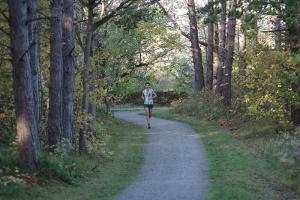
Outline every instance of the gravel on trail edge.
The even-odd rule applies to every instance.
[[[206,200],[207,196],[209,183],[208,172],[208,163],[203,146],[200,139],[190,126],[183,123],[157,118],[151,118],[151,124],[152,128],[146,130],[147,140],[145,152],[145,159],[141,170],[133,184],[116,196],[113,200]],[[146,122],[145,117],[136,112],[115,112],[115,117],[120,119],[146,127]]]

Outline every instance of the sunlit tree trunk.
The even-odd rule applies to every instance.
[[[226,44],[226,9],[227,5],[226,1],[222,1],[221,8],[220,25],[219,38],[219,62],[216,75],[217,77],[216,93],[219,95],[222,95],[223,87],[223,79],[225,59],[226,48],[225,50]]]
[[[21,164],[33,171],[38,168],[40,161],[40,151],[37,120],[35,110],[35,105],[34,94],[32,84],[32,76],[30,64],[30,48],[28,28],[27,22],[28,18],[27,7],[28,6],[26,1],[14,0],[8,0],[9,14],[9,19],[11,43],[11,54],[13,70],[13,81],[15,102],[16,120],[16,124],[18,140],[19,155]]]
[[[56,145],[60,142],[62,135],[62,104],[63,74],[63,56],[62,52],[63,36],[63,4],[63,0],[51,0],[51,13],[50,38],[50,77],[49,100],[48,125],[48,143],[51,151],[53,149],[54,145]]]
[[[207,49],[207,65],[206,82],[206,87],[210,90],[212,89],[213,85],[213,62],[214,44],[214,24],[212,19],[213,11],[213,6],[211,6],[208,16],[209,20],[207,30],[207,36],[208,34],[207,41],[208,44]],[[209,3],[213,2],[211,1],[213,0],[209,0]]]
[[[224,80],[224,86],[223,90],[224,102],[225,106],[229,106],[231,103],[231,81],[232,69],[233,59],[234,49],[236,30],[236,12],[237,0],[231,0],[230,5],[230,13],[231,13],[228,20],[227,31],[227,39],[226,50],[227,48],[226,55],[225,65]]]
[[[282,41],[281,25],[281,21],[282,21],[280,16],[277,16],[275,22],[275,47],[277,50],[281,50],[283,48],[281,47]]]
[[[74,55],[75,47],[74,12],[74,0],[64,0],[63,29],[63,42],[64,40],[63,51],[63,98],[63,138],[66,138],[69,142],[73,144],[75,143],[74,118],[74,84],[75,64]]]
[[[203,70],[202,57],[202,53],[200,48],[199,45],[198,30],[196,16],[195,4],[194,0],[188,0],[188,11],[190,27],[190,38],[192,51],[192,55],[194,67],[194,72],[195,92],[198,93],[204,88],[204,77]]]

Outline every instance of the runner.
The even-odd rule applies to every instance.
[[[146,82],[145,85],[145,89],[143,90],[141,98],[144,100],[144,106],[146,117],[147,122],[149,130],[151,128],[150,121],[150,120],[152,116],[154,103],[153,99],[157,97],[156,93],[154,91],[151,87],[149,82]]]

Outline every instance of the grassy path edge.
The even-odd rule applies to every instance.
[[[244,145],[231,134],[219,127],[215,124],[184,115],[179,115],[172,112],[158,112],[154,115],[156,117],[183,122],[189,124],[198,134],[204,145],[209,163],[210,190],[209,191],[209,200],[259,200],[271,200],[288,199],[283,197],[281,193],[270,186],[270,183],[276,182],[277,177],[270,168],[269,162],[249,153]]]
[[[112,152],[111,156],[109,158],[105,158],[97,156],[85,155],[77,155],[69,156],[68,159],[74,160],[79,171],[86,171],[81,177],[74,180],[74,184],[70,185],[64,182],[51,178],[48,182],[46,178],[41,185],[37,185],[29,189],[27,187],[23,189],[9,188],[14,190],[7,196],[0,195],[0,199],[7,200],[16,199],[29,200],[61,200],[65,199],[80,200],[85,199],[94,200],[106,200],[110,199],[128,186],[134,181],[140,170],[144,161],[145,133],[144,129],[131,123],[112,118],[107,118],[97,123],[97,133],[102,137],[105,142],[106,149]]]

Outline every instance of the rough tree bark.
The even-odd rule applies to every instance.
[[[90,69],[89,68],[92,44],[93,28],[93,9],[92,5],[93,1],[89,0],[88,13],[88,17],[87,28],[86,33],[87,33],[86,37],[84,53],[84,62],[83,83],[83,97],[82,108],[83,116],[87,115],[89,111],[89,73]],[[84,119],[83,122],[80,132],[79,137],[79,152],[83,154],[86,150],[86,134],[88,130],[88,123],[86,119]]]
[[[281,17],[279,16],[277,16],[275,22],[275,33],[274,31],[275,37],[275,47],[277,50],[281,50],[282,49],[281,45],[282,41],[281,24]]]
[[[63,83],[62,79],[63,75],[63,61],[62,46],[63,42],[62,37],[63,28],[62,24],[63,20],[63,0],[51,0],[51,13],[50,38],[50,46],[51,50],[50,55],[50,77],[49,100],[48,125],[48,144],[50,148],[49,150],[53,150],[53,147],[59,143],[61,139],[62,135],[62,93]]]
[[[288,29],[288,40],[289,46],[291,53],[295,55],[300,53],[300,6],[300,2],[297,2],[296,5],[287,5],[289,6],[293,6],[294,8],[293,12],[297,13],[297,23],[287,23]],[[291,119],[295,126],[300,126],[300,106],[295,104],[291,104]],[[298,78],[292,85],[292,90],[300,96],[300,82],[299,73],[296,73],[296,74]],[[290,3],[293,4],[292,0]]]
[[[16,120],[17,132],[19,147],[18,145],[19,150],[20,164],[26,167],[33,171],[38,168],[40,160],[40,150],[38,132],[38,127],[36,118],[34,96],[32,86],[32,77],[30,63],[30,52],[29,54],[30,47],[27,20],[28,13],[27,12],[27,2],[18,0],[8,0],[9,13],[9,17],[11,44],[11,52],[13,71],[13,81],[15,102]]]
[[[246,65],[246,58],[245,58],[247,47],[246,39],[246,35],[244,31],[240,29],[239,40],[239,58],[238,62],[239,74],[241,75],[245,75]]]
[[[40,76],[39,55],[39,46],[38,25],[38,21],[34,19],[36,19],[37,18],[36,13],[37,6],[35,0],[27,0],[28,4],[28,17],[29,21],[28,26],[28,30],[30,46],[31,46],[29,51],[30,57],[30,62],[32,77],[32,87],[33,91],[34,103],[36,119],[38,126],[38,130],[39,132],[40,112],[41,105],[40,96]]]
[[[75,43],[74,17],[74,0],[64,0],[63,29],[63,39],[64,43],[63,48],[63,118],[62,116],[63,124],[63,138],[67,139],[70,143],[75,144],[74,115],[74,85],[75,63],[74,57]]]
[[[187,1],[188,5],[188,11],[190,27],[190,38],[192,51],[192,55],[194,67],[194,70],[195,92],[198,93],[204,88],[204,79],[203,70],[202,57],[202,53],[200,48],[199,45],[198,30],[196,16],[195,4],[194,0],[189,0]]]
[[[227,42],[226,47],[227,51],[226,52],[225,69],[224,76],[223,74],[224,80],[224,89],[223,87],[224,104],[225,106],[229,106],[231,103],[231,81],[232,69],[233,59],[234,49],[236,30],[236,14],[237,0],[231,0],[230,5],[230,10],[227,28]]]
[[[220,24],[219,41],[219,63],[216,74],[217,78],[216,93],[221,96],[222,95],[223,87],[223,77],[224,71],[225,65],[224,67],[225,61],[226,51],[225,47],[226,47],[226,10],[227,5],[226,1],[222,1],[221,8]]]
[[[206,87],[210,90],[212,90],[213,86],[213,64],[214,58],[213,60],[214,46],[214,24],[212,19],[213,15],[213,5],[211,4],[211,7],[208,14],[209,21],[208,22],[207,34],[208,36],[207,41],[208,45],[207,48],[207,64],[206,83]],[[207,1],[210,3],[213,3],[212,2],[212,0]]]

